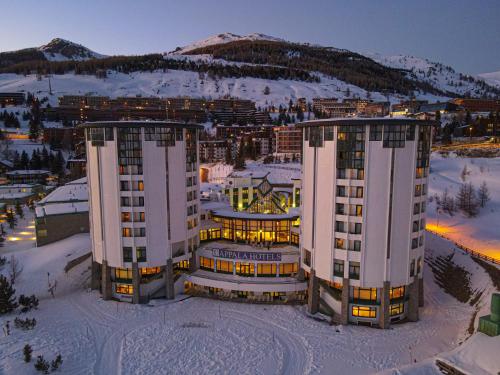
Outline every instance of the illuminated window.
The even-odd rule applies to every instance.
[[[390,316],[392,316],[399,315],[404,313],[404,303],[402,303],[398,304],[390,305]]]
[[[115,279],[120,280],[132,280],[132,269],[128,269],[116,268],[115,271]]]
[[[132,295],[133,293],[133,286],[130,284],[116,284],[116,285],[115,289],[116,293],[121,294]]]
[[[351,291],[352,299],[356,302],[361,300],[368,301],[376,301],[377,299],[377,288],[367,288],[351,287]]]
[[[335,248],[342,249],[346,248],[345,247],[345,243],[344,239],[336,238],[335,239]]]
[[[296,263],[283,263],[279,265],[279,270],[280,276],[288,276],[298,271],[298,264]]]
[[[231,261],[217,260],[216,263],[217,268],[217,272],[222,273],[232,274],[233,272],[233,262]]]
[[[376,318],[376,309],[375,307],[361,306],[352,306],[352,315],[358,317]]]
[[[200,256],[200,268],[203,269],[210,271],[213,271],[214,267],[214,259]]]
[[[122,236],[125,237],[132,237],[132,229],[130,228],[122,228]]]
[[[259,263],[257,266],[257,276],[261,277],[270,276],[276,276],[277,271],[277,267],[276,264],[272,263]]]
[[[134,212],[133,215],[134,222],[145,222],[145,213],[143,212]]]
[[[130,212],[122,212],[121,215],[121,221],[124,222],[129,222],[131,221],[131,217]]]
[[[396,299],[403,298],[405,294],[405,287],[403,286],[399,286],[401,287],[395,287],[390,289],[389,296],[391,300]]]
[[[148,268],[140,268],[140,274],[143,275],[155,275],[160,273],[160,267],[150,267]]]

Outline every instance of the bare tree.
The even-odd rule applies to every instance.
[[[18,276],[22,273],[23,269],[18,260],[12,255],[9,264],[9,272],[10,280],[11,284],[15,284],[15,282]]]
[[[481,207],[484,207],[486,204],[490,199],[490,197],[489,190],[485,181],[483,181],[483,182],[478,190],[478,197],[479,203]]]
[[[466,178],[469,173],[467,168],[467,164],[465,164],[463,169],[461,173],[461,178],[464,183],[466,180]]]
[[[471,183],[463,183],[460,187],[459,191],[456,198],[458,208],[465,212],[469,217],[473,217],[477,215],[479,203],[476,194],[474,187]]]

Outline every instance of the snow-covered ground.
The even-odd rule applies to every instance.
[[[471,219],[458,210],[453,216],[436,210],[436,201],[430,202],[427,211],[427,224],[430,229],[443,234],[455,241],[491,257],[500,259],[500,158],[469,158],[455,157],[452,152],[449,157],[444,157],[437,153],[433,153],[431,157],[431,171],[429,179],[429,196],[440,195],[447,188],[450,196],[455,197],[463,181],[462,172],[466,165],[468,173],[465,177],[465,182],[471,182],[477,190],[484,181],[487,185],[491,199],[484,208],[480,209],[479,214]]]
[[[103,79],[88,75],[76,75],[72,74],[54,75],[50,78],[53,95],[49,95],[49,85],[47,76],[38,81],[37,75],[0,74],[0,91],[19,91],[32,92],[40,98],[49,97],[49,103],[53,106],[57,106],[57,97],[64,95],[81,95],[86,94],[114,96],[154,96],[169,97],[186,96],[212,98],[218,98],[226,95],[253,100],[261,107],[273,104],[277,106],[281,104],[288,105],[291,98],[294,102],[299,98],[303,97],[310,101],[315,97],[336,97],[341,99],[346,97],[346,90],[350,92],[349,96],[367,98],[367,92],[363,89],[336,79],[322,76],[320,83],[289,80],[268,80],[248,77],[244,78],[223,78],[214,80],[207,77],[202,79],[198,73],[189,71],[170,70],[165,73],[161,71],[149,72],[138,72],[127,74],[115,72],[110,72],[107,78]],[[380,93],[372,92],[371,99],[378,101],[390,100],[396,102],[406,97],[400,96],[392,96],[388,98]],[[431,95],[422,95],[421,98],[433,101],[448,99]],[[262,95],[266,85],[270,90],[270,95]]]
[[[12,321],[16,314],[0,317],[0,324],[11,321],[11,336],[0,337],[0,374],[34,374],[33,366],[22,361],[22,348],[27,342],[34,348],[34,356],[41,354],[50,359],[61,352],[63,359],[61,374],[122,374],[191,373],[202,374],[225,373],[254,374],[317,374],[321,373],[366,374],[419,362],[456,347],[468,336],[466,332],[474,307],[461,303],[442,291],[435,283],[430,270],[425,266],[425,304],[419,322],[394,325],[389,331],[353,326],[336,327],[307,317],[305,307],[251,305],[180,296],[174,301],[157,300],[148,305],[135,305],[102,300],[97,292],[88,292],[89,260],[65,274],[62,269],[68,261],[88,251],[90,247],[89,235],[81,234],[44,247],[11,251],[5,248],[7,259],[13,252],[25,268],[16,285],[17,293],[37,294],[41,300],[39,310],[22,315],[36,318],[38,324],[33,331],[23,331],[13,328]],[[486,273],[466,255],[457,253],[453,260],[473,273],[471,280],[474,288],[485,291],[481,303],[483,313],[493,287]],[[427,240],[428,255],[445,255],[452,252],[450,243],[431,234]],[[57,280],[56,298],[51,298],[47,290],[47,271],[52,284]]]

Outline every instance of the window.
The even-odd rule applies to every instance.
[[[132,229],[130,228],[122,228],[122,237],[132,237]]]
[[[135,191],[143,191],[144,189],[144,184],[142,180],[137,180],[139,181],[132,181],[132,190]]]
[[[324,129],[324,140],[327,141],[333,141],[334,139],[334,127],[332,126],[325,126]]]
[[[345,223],[341,221],[336,221],[335,226],[335,231],[338,232],[344,233],[345,231]]]
[[[362,212],[363,206],[361,205],[355,205],[355,210],[352,214],[354,215],[352,216],[356,216],[361,217],[362,216]]]
[[[383,125],[371,125],[370,128],[369,140],[372,141],[381,141],[382,139]]]
[[[335,248],[341,249],[345,249],[345,240],[340,238],[335,238]]]
[[[129,212],[122,212],[121,215],[121,222],[130,222],[131,220],[131,213]]]
[[[363,187],[356,187],[355,192],[355,197],[358,198],[363,198]]]
[[[337,178],[340,179],[346,179],[347,177],[346,173],[346,169],[344,168],[340,168],[342,169],[337,169]]]
[[[343,278],[344,276],[344,261],[342,260],[335,259],[334,262],[334,276],[341,277]]]
[[[136,222],[145,222],[145,213],[143,212],[133,212],[133,221]]]
[[[406,140],[410,141],[414,141],[415,139],[415,126],[409,125],[407,125],[406,134]]]
[[[130,197],[121,197],[121,206],[124,207],[129,207],[130,205]]]
[[[310,267],[311,263],[311,252],[305,249],[304,248],[303,259],[303,263],[308,266]]]
[[[364,168],[365,135],[365,125],[349,125],[347,126],[339,126],[337,133],[337,154],[336,167],[339,168],[360,169]]]
[[[352,315],[356,317],[376,318],[376,309],[375,307],[363,306],[352,306]]]
[[[361,234],[362,228],[362,224],[360,223],[355,223],[354,226],[354,230],[350,233],[353,234]]]
[[[426,203],[427,202],[423,201],[421,203],[421,213],[425,213],[426,209]]]
[[[341,215],[345,215],[345,205],[340,203],[336,203],[336,214]]]
[[[120,190],[123,191],[129,191],[130,189],[129,185],[129,181],[120,181]]]
[[[232,274],[233,272],[233,263],[232,261],[218,260],[216,262],[217,271],[215,272],[221,273]]]
[[[121,280],[125,281],[132,280],[132,269],[115,268],[115,280]]]
[[[136,246],[136,252],[137,262],[146,262],[147,258],[146,253],[146,247],[142,247],[138,246],[137,248]]]
[[[353,302],[357,303],[361,303],[361,301],[370,301],[374,302],[377,301],[377,288],[367,288],[351,287],[351,294]]]
[[[130,284],[116,284],[115,290],[117,294],[121,294],[132,295],[133,293],[133,286]]]
[[[132,202],[134,207],[140,207],[144,206],[144,197],[132,197]]]
[[[344,186],[337,186],[336,191],[336,195],[339,197],[346,197],[346,187]]]
[[[419,222],[420,221],[416,220],[414,221],[413,222],[412,227],[412,231],[414,232],[418,232],[419,228]]]
[[[139,269],[141,276],[145,276],[156,275],[160,273],[161,272],[160,267],[149,267],[147,268],[141,268]]]
[[[353,243],[353,245],[351,250],[354,251],[361,251],[361,241],[359,240],[354,240]]]
[[[413,277],[415,274],[415,262],[413,259],[410,264],[410,277]]]
[[[404,298],[405,292],[405,287],[403,286],[399,286],[401,287],[395,287],[391,288],[389,292],[389,296],[390,300]]]
[[[396,304],[390,305],[390,316],[394,316],[399,315],[404,313],[404,303],[399,303],[401,304]]]
[[[425,220],[424,218],[420,220],[420,230],[424,230],[425,228]]]
[[[134,228],[134,237],[145,237],[146,235],[146,228],[144,227],[140,228]]]
[[[415,203],[414,205],[413,214],[415,215],[420,213],[420,203]]]
[[[200,269],[208,270],[209,271],[213,271],[214,269],[214,259],[212,258],[208,258],[201,256],[200,257]]]
[[[258,263],[257,268],[257,276],[260,277],[272,276],[276,276],[277,272],[277,269],[276,264],[272,263]]]
[[[123,247],[123,261],[126,262],[131,262],[133,261],[132,256],[132,247]]]
[[[279,264],[279,270],[280,276],[289,276],[298,271],[298,267],[297,263],[283,263]]]
[[[412,238],[412,244],[411,248],[414,249],[418,248],[418,238],[416,237],[417,238]]]
[[[422,186],[420,185],[415,185],[415,197],[421,196],[422,194]]]
[[[420,236],[419,239],[419,246],[423,246],[424,240],[424,236]]]
[[[383,142],[383,148],[402,148],[405,146],[405,142],[406,134],[405,136],[406,129],[406,125],[384,125]]]
[[[360,263],[358,262],[349,262],[349,278],[356,280],[359,280],[360,272]]]

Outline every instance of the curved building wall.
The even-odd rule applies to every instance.
[[[127,298],[134,294],[133,302],[139,302],[164,287],[172,277],[172,263],[190,259],[199,243],[199,202],[197,126],[158,122],[107,122],[85,124],[87,153],[90,218],[90,228],[94,261],[103,267],[99,276],[102,280],[100,287],[105,297]]]
[[[313,312],[319,308],[321,297],[326,290],[334,294],[341,292],[344,307],[339,311],[335,311],[341,320],[357,322],[365,321],[385,327],[393,320],[408,318],[414,320],[418,317],[418,300],[415,305],[421,286],[424,241],[425,211],[431,123],[423,121],[395,119],[347,119],[303,122],[304,133],[302,191],[301,266],[310,276],[309,303]],[[370,307],[369,312],[360,314],[357,305]]]

